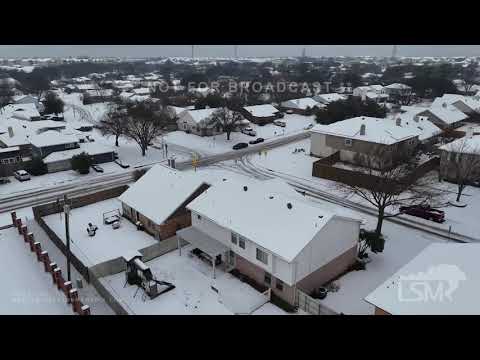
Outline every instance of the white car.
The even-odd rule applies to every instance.
[[[256,136],[256,131],[252,129],[254,128],[248,127],[247,127],[243,129],[242,128],[241,132],[247,135],[252,136]]]
[[[315,126],[312,124],[307,125],[304,129],[305,130],[309,130],[313,128]]]
[[[275,120],[273,123],[274,125],[282,127],[286,127],[286,123],[283,121],[279,120]]]
[[[24,170],[18,170],[14,172],[14,174],[15,178],[20,181],[26,181],[31,179],[30,174]]]

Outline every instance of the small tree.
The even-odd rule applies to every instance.
[[[171,121],[166,111],[155,111],[148,103],[139,103],[141,104],[129,105],[127,108],[127,115],[125,125],[125,130],[124,135],[138,144],[141,150],[143,156],[145,156],[148,148],[155,139],[164,133],[165,129]]]
[[[321,124],[329,124],[355,117],[361,116],[383,118],[386,116],[386,111],[385,107],[381,106],[374,101],[368,99],[363,101],[358,97],[352,97],[348,99],[336,101],[328,104],[326,108],[318,110],[316,113],[316,121]]]
[[[479,75],[477,70],[478,64],[474,62],[464,67],[461,74],[461,79],[463,80],[465,93],[467,94],[471,91],[472,87],[478,83],[478,79]]]
[[[47,166],[42,159],[38,157],[34,157],[28,164],[25,169],[31,174],[35,176],[43,175],[47,173],[48,171]]]
[[[355,161],[362,164],[362,168],[355,170],[358,172],[371,178],[367,187],[365,184],[359,185],[360,176],[354,179],[350,179],[347,183],[339,183],[338,188],[348,194],[354,194],[367,202],[377,210],[377,224],[374,232],[377,238],[381,236],[383,223],[386,218],[394,217],[400,215],[400,212],[389,214],[385,213],[387,208],[395,209],[403,205],[410,205],[423,203],[427,201],[434,202],[445,193],[434,188],[434,180],[429,178],[423,179],[416,179],[414,175],[414,170],[417,165],[417,161],[413,158],[401,151],[395,152],[388,151],[385,147],[378,146],[368,153],[357,155]]]
[[[226,108],[222,108],[212,113],[211,119],[208,123],[209,126],[216,126],[226,132],[227,136],[227,140],[230,140],[230,136],[231,132],[235,130],[241,123],[244,118],[240,113],[233,111],[229,110]]]
[[[451,175],[452,180],[457,184],[457,196],[456,201],[459,202],[462,194],[466,187],[475,180],[480,180],[480,149],[471,145],[468,141],[468,137],[463,138],[446,145],[448,150],[446,151],[442,151],[442,164],[441,169],[443,177]]]
[[[100,122],[97,126],[100,130],[103,136],[115,136],[115,146],[118,147],[119,145],[119,137],[125,135],[126,131],[127,123],[127,115],[125,110],[120,108],[115,105],[111,105],[106,113]]]
[[[75,155],[71,158],[71,166],[73,170],[77,171],[81,174],[88,174],[89,172],[90,167],[92,164],[92,160],[91,156],[87,153],[86,152],[82,152],[81,154]]]
[[[45,109],[45,113],[48,114],[59,114],[64,112],[64,104],[63,100],[58,97],[55,93],[50,91],[46,94],[44,102]]]

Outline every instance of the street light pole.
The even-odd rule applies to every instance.
[[[67,281],[71,281],[71,276],[70,257],[70,243],[69,222],[69,217],[70,207],[68,203],[67,204],[68,199],[66,193],[64,196],[64,203],[65,223],[66,240],[67,252],[66,256],[67,262]]]

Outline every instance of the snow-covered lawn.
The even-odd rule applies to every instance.
[[[189,148],[201,154],[208,155],[217,154],[232,150],[232,146],[239,142],[248,142],[258,137],[264,138],[265,140],[301,132],[308,125],[314,122],[314,116],[305,116],[294,114],[286,114],[282,121],[286,122],[286,127],[284,128],[271,124],[260,126],[253,124],[250,126],[258,133],[255,137],[246,135],[239,132],[234,132],[231,134],[230,141],[227,141],[226,134],[221,134],[214,136],[207,136],[203,137],[192,134],[188,134],[182,131],[178,131],[172,132],[165,136],[165,139],[168,144],[173,144]]]
[[[212,278],[212,267],[195,257],[187,256],[192,245],[188,245],[182,248],[182,255],[176,250],[161,256],[147,263],[155,277],[159,280],[167,281],[175,285],[175,289],[165,293],[152,300],[147,297],[145,301],[142,300],[141,289],[134,299],[133,295],[138,290],[136,286],[125,286],[125,272],[105,277],[100,280],[107,288],[111,289],[117,298],[127,305],[129,311],[135,314],[204,315],[230,315],[240,310],[249,309],[261,299],[261,294],[251,287],[229,274],[217,268],[216,279]],[[260,310],[261,314],[278,314],[283,311],[272,304]],[[219,294],[214,291],[211,286],[219,290]]]
[[[0,314],[21,315],[34,315],[38,314],[45,315],[73,315],[71,307],[66,303],[66,299],[63,293],[57,290],[56,286],[52,283],[52,279],[50,274],[44,272],[43,265],[37,261],[35,254],[30,251],[29,247],[23,240],[15,228],[8,228],[10,229],[0,230],[0,252],[2,256],[0,263],[0,281],[2,285],[2,289],[0,297]]]
[[[102,213],[116,209],[121,209],[121,203],[116,199],[111,199],[71,210],[70,223],[70,232],[72,252],[87,266],[92,266],[121,256],[131,251],[141,249],[157,243],[155,239],[144,231],[138,231],[134,225],[126,219],[122,218],[120,228],[114,230],[111,225],[104,225]],[[63,214],[52,214],[44,218],[49,227],[65,242],[65,227]],[[99,227],[94,237],[90,237],[86,230],[89,222]]]

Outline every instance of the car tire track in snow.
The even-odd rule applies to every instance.
[[[296,177],[269,169],[264,168],[256,164],[252,163],[248,155],[246,155],[242,163],[249,168],[248,174],[255,173],[259,175],[276,177],[283,180],[296,189],[309,196],[319,199],[373,216],[377,216],[377,212],[374,208],[349,200],[319,189],[312,185],[304,183],[307,182],[313,183],[311,180],[304,179],[300,181]],[[472,237],[443,229],[436,226],[413,220],[408,218],[398,217],[394,218],[387,218],[386,221],[416,229],[431,234],[445,238],[449,240],[463,243],[470,242],[479,242],[480,240]]]

